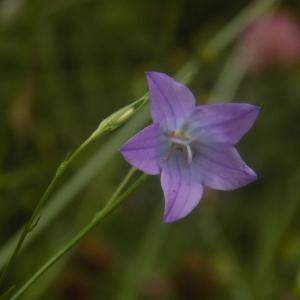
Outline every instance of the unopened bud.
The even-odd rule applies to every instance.
[[[101,122],[98,127],[94,132],[91,137],[91,139],[94,139],[105,132],[114,130],[121,126],[129,120],[146,102],[148,98],[148,96],[146,95],[129,105],[117,111],[102,121]]]
[[[122,125],[128,120],[130,119],[135,112],[135,109],[131,107],[125,107],[114,113],[105,119],[101,122],[98,128],[98,130],[114,130],[121,126]]]

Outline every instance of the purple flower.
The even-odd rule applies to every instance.
[[[165,74],[156,72],[146,72],[150,93],[150,101],[153,124],[145,128],[128,141],[120,150],[125,159],[133,166],[146,173],[152,175],[161,174],[161,183],[165,199],[164,222],[169,223],[184,217],[192,211],[199,202],[202,196],[204,186],[219,190],[232,190],[248,184],[256,179],[256,173],[244,163],[234,146],[254,123],[259,111],[258,107],[249,104],[239,103],[206,105],[196,106],[193,94],[187,87]]]

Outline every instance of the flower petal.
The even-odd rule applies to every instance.
[[[188,118],[195,108],[195,99],[191,91],[184,85],[174,80],[174,79],[163,73],[155,72],[146,72],[150,94],[150,102],[152,119],[156,122],[159,122],[168,120],[169,122],[172,120],[176,123],[176,119],[181,119]]]
[[[170,223],[177,220],[182,218],[189,214],[195,207],[199,202],[202,196],[203,192],[203,187],[199,181],[195,180],[195,176],[193,174],[193,169],[191,166],[187,166],[179,152],[179,155],[175,155],[165,163],[162,170],[161,179],[161,183],[163,190],[165,199],[164,222],[166,223]]]
[[[255,172],[245,164],[237,151],[232,145],[226,144],[215,144],[213,145],[201,145],[199,149],[200,153],[194,158],[193,162],[198,169],[198,175],[203,179],[203,184],[211,188],[219,190],[233,190],[246,185],[256,180],[257,176]]]
[[[160,131],[158,124],[153,124],[143,129],[143,130],[138,133],[127,142],[120,150],[121,153],[125,159],[132,165],[138,169],[148,174],[152,175],[156,175],[160,173],[160,168],[158,164],[157,153],[157,147],[159,143]]]
[[[216,140],[224,142],[229,142],[235,145],[247,131],[251,128],[255,121],[259,112],[259,107],[253,105],[241,103],[228,103],[224,104],[215,104],[198,106],[191,118],[191,130],[195,135],[198,131],[205,130],[207,134]]]

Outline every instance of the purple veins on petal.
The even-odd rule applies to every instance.
[[[214,139],[224,142],[235,144],[239,141],[244,134],[247,133],[254,123],[260,110],[259,107],[253,105],[242,103],[227,103],[223,104],[202,105],[197,107],[191,119],[191,127],[196,136],[198,131],[205,129],[208,135]]]
[[[169,223],[175,221],[184,217],[190,213],[198,204],[202,196],[203,191],[203,187],[200,181],[194,176],[193,169],[187,166],[183,158],[178,152],[177,155],[174,156],[163,166],[161,176],[161,183],[163,190],[165,199],[164,222]]]
[[[160,172],[160,168],[158,164],[157,153],[157,147],[159,144],[160,129],[158,124],[154,124],[145,128],[129,140],[120,150],[121,153],[125,159],[132,165],[138,169],[148,174],[153,175],[158,175]]]
[[[242,159],[235,148],[231,145],[227,144],[220,144],[204,145],[203,143],[199,154],[194,161],[195,166],[203,179],[203,184],[211,188],[219,190],[233,190],[246,185],[256,180],[257,176],[255,172],[249,167],[246,164]]]
[[[151,112],[152,118],[154,122],[169,121],[176,125],[177,119],[188,118],[195,108],[195,99],[191,91],[184,85],[176,81],[172,78],[165,74],[157,72],[146,72],[150,95],[150,102]]]

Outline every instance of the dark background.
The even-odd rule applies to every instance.
[[[187,73],[196,70],[189,85],[196,96],[199,104],[211,101],[245,101],[262,107],[258,122],[237,147],[243,158],[258,174],[258,182],[234,192],[218,192],[206,189],[204,199],[189,217],[170,225],[162,225],[163,199],[158,177],[152,177],[127,199],[123,206],[85,238],[79,245],[44,276],[23,296],[23,300],[48,299],[186,300],[234,299],[238,300],[277,299],[287,300],[300,298],[300,157],[300,65],[296,61],[288,65],[283,63],[253,71],[243,69],[244,63],[240,48],[242,41],[239,28],[230,43],[218,50],[210,47],[217,36],[227,36],[223,29],[249,5],[254,5],[256,1],[186,1],[182,0],[152,1],[53,0],[49,1],[1,0],[0,6],[0,264],[11,250],[7,243],[27,219],[66,154],[78,147],[98,125],[103,118],[143,95],[146,91],[145,70],[161,71],[173,75],[188,63]],[[31,239],[9,274],[7,285],[14,283],[20,284],[74,235],[109,198],[129,167],[116,152],[119,146],[148,121],[143,111],[123,129],[98,141],[87,149],[70,168],[51,198]],[[299,1],[277,2],[277,11],[286,11],[299,21],[300,13]]]

